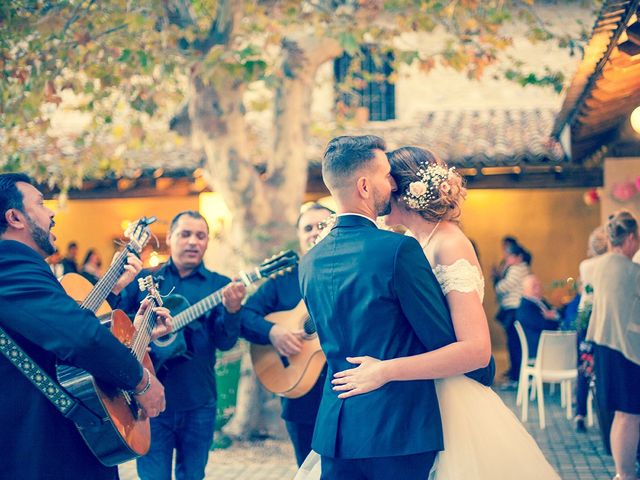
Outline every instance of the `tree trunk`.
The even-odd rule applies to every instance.
[[[225,85],[206,85],[194,72],[189,112],[194,142],[205,150],[207,161],[207,175],[214,191],[221,193],[233,216],[229,242],[232,246],[211,248],[221,257],[239,259],[253,264],[295,242],[295,224],[306,188],[308,161],[305,155],[305,145],[310,119],[311,94],[317,69],[324,62],[338,55],[341,50],[335,40],[313,39],[299,42],[288,40],[282,45],[286,53],[283,67],[284,77],[276,92],[274,111],[274,139],[273,153],[268,160],[265,173],[259,174],[250,158],[251,152],[244,115],[243,97],[245,85],[232,79]],[[256,398],[260,390],[253,375],[242,375],[238,392],[236,420],[228,428],[239,436],[247,437],[270,430],[266,424],[252,420],[272,417],[257,410],[265,403]]]

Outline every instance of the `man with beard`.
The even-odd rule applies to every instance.
[[[157,416],[164,408],[164,392],[162,386],[109,331],[92,312],[81,308],[66,293],[52,273],[44,258],[53,253],[55,237],[51,232],[54,223],[54,213],[44,205],[42,194],[32,185],[28,176],[21,174],[0,174],[0,325],[15,342],[50,376],[55,378],[55,365],[58,360],[84,369],[104,385],[132,391],[145,416]],[[103,466],[90,451],[73,423],[64,417],[43,394],[15,367],[4,356],[0,356],[0,376],[3,393],[0,397],[0,450],[3,456],[1,478],[45,479],[50,478],[79,479],[113,479],[117,477],[117,468]],[[141,265],[138,259],[130,258],[123,274],[113,289],[118,294],[134,277]],[[163,321],[168,318],[168,310],[160,308],[155,311]],[[138,314],[149,307],[146,302]]]
[[[151,447],[149,453],[137,461],[138,476],[143,480],[171,479],[174,449],[176,453],[175,478],[192,480],[204,478],[206,465],[215,427],[217,397],[214,368],[216,359],[216,350],[228,350],[234,345],[240,332],[240,317],[237,313],[246,292],[244,285],[238,282],[231,282],[229,278],[207,269],[202,260],[209,242],[209,227],[203,216],[198,211],[183,211],[173,218],[165,240],[171,252],[169,261],[152,272],[141,272],[140,277],[152,273],[158,284],[160,293],[164,295],[172,294],[184,296],[191,306],[224,286],[222,303],[204,313],[183,330],[188,351],[183,354],[168,360],[160,368],[156,367],[159,377],[166,389],[167,407],[165,412],[151,421]],[[123,293],[118,307],[131,313],[140,301],[142,294],[132,283]]]
[[[275,324],[263,318],[270,313],[290,310],[296,307],[302,299],[298,282],[298,270],[297,265],[292,271],[268,280],[248,299],[242,310],[242,336],[253,343],[265,345],[270,344],[284,357],[300,353],[305,330],[293,331],[281,325]],[[297,463],[299,467],[311,450],[311,441],[326,374],[326,366],[310,391],[301,397],[294,399],[282,398],[282,416],[294,448]],[[301,256],[306,254],[315,243],[320,231],[320,224],[334,212],[319,203],[314,203],[307,207],[300,215],[296,224]]]

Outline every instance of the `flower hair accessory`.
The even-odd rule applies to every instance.
[[[439,197],[440,192],[447,193],[451,188],[447,180],[454,175],[455,166],[448,169],[438,164],[422,164],[416,172],[417,180],[411,182],[402,197],[402,198],[409,208],[416,210],[425,210],[431,202]]]

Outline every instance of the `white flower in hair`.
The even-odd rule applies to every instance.
[[[441,193],[448,193],[452,186],[447,182],[456,176],[455,167],[447,168],[441,165],[433,163],[420,165],[416,173],[417,179],[410,183],[402,198],[409,208],[416,210],[425,210],[431,202],[439,197]]]
[[[427,187],[424,182],[420,181],[418,181],[410,183],[409,188],[409,192],[414,196],[418,197],[422,195],[427,192]]]

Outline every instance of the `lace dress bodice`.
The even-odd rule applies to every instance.
[[[476,265],[471,264],[468,260],[462,258],[449,265],[437,265],[432,269],[439,283],[445,296],[452,291],[458,291],[464,293],[475,291],[477,292],[482,303],[484,295],[484,279],[480,270]]]

